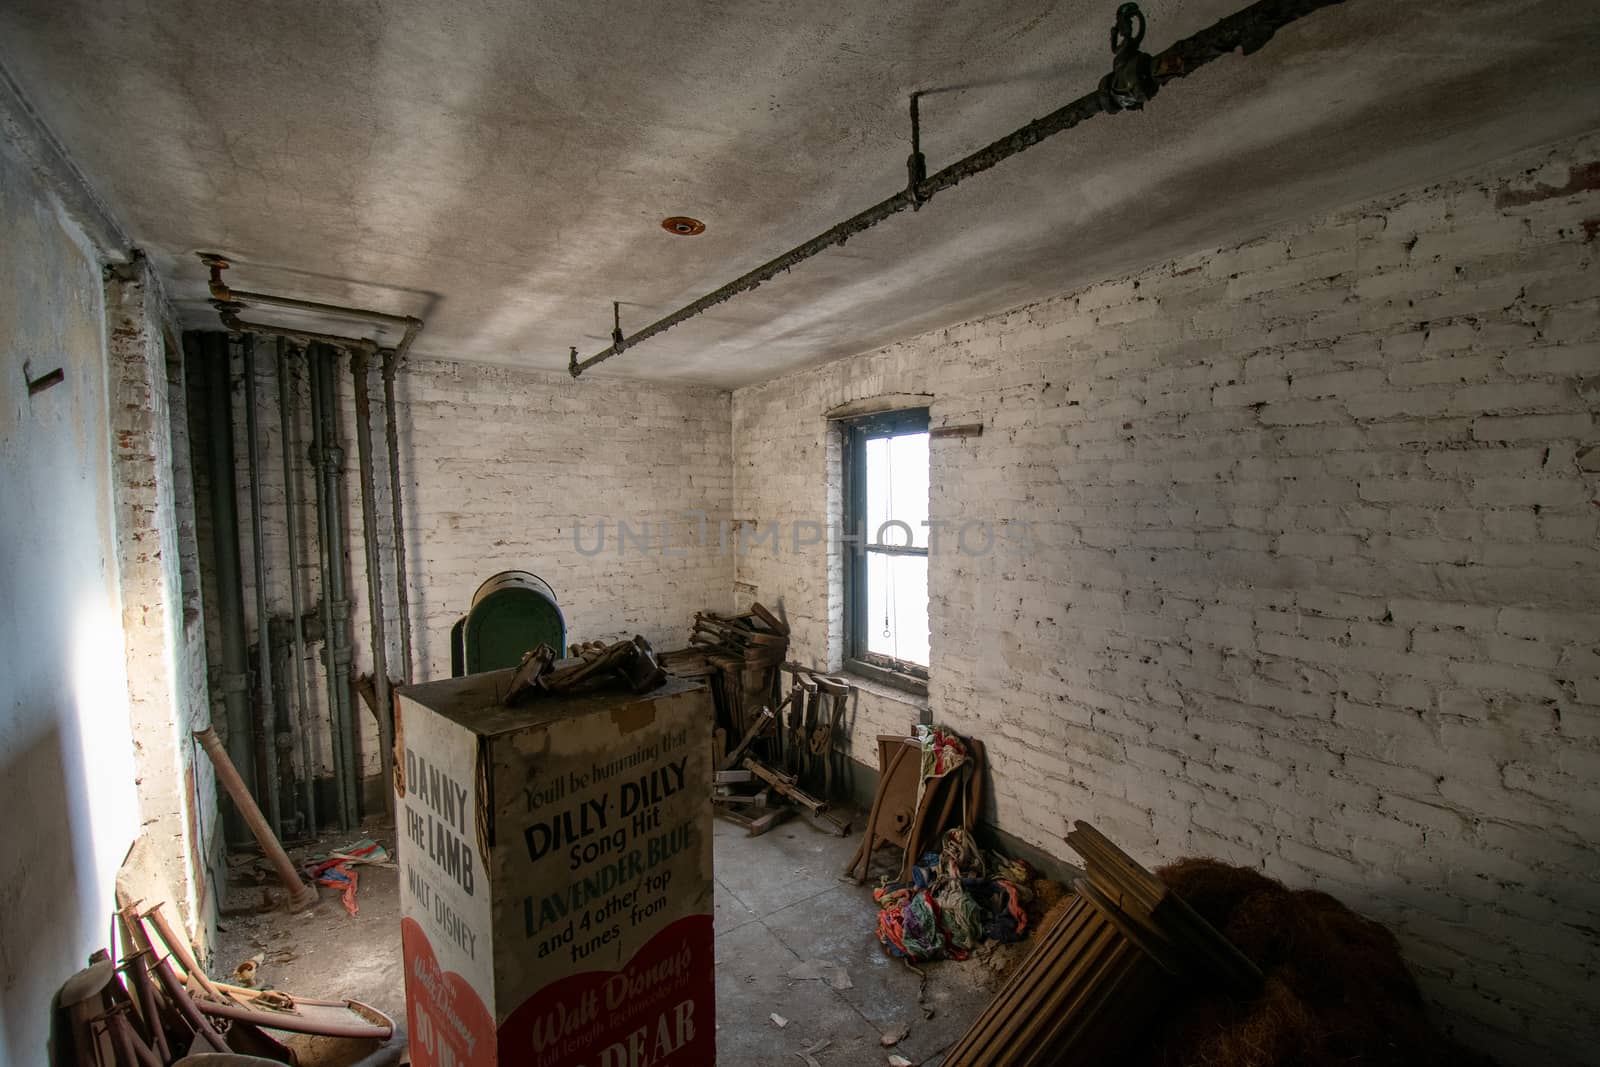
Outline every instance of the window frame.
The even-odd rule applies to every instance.
[[[860,530],[860,540],[842,539],[844,583],[845,671],[924,697],[928,692],[928,667],[868,650],[867,560],[869,551],[886,555],[917,555],[928,558],[928,548],[866,544],[878,531],[865,530],[866,500],[866,443],[872,440],[929,431],[929,408],[921,407],[881,412],[837,420],[842,434],[843,482],[843,528],[848,535]]]

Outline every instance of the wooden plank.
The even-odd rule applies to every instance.
[[[748,827],[749,836],[759,836],[771,829],[792,813],[790,808],[778,807],[751,821]]]
[[[772,711],[763,707],[757,716],[756,715],[736,747],[721,763],[721,769],[725,771],[735,769],[752,744],[776,721],[776,717]]]
[[[786,798],[805,807],[815,814],[820,814],[828,810],[829,806],[826,802],[817,799],[796,786],[792,777],[772,770],[750,756],[744,760],[744,766]]]
[[[985,1067],[994,1063],[1013,1067],[1059,1067],[1066,1064],[1119,1062],[1123,1047],[1150,1023],[1182,980],[1215,983],[1246,979],[1255,967],[1154,875],[1086,823],[1078,822],[1067,839],[1085,859],[1086,876],[1075,881],[1076,896],[1052,926],[1038,933],[1035,949],[944,1059],[945,1067]]]

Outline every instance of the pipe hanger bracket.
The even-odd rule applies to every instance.
[[[1101,81],[1099,89],[1102,107],[1109,115],[1124,110],[1138,110],[1158,92],[1160,86],[1154,75],[1152,57],[1139,49],[1146,32],[1146,18],[1136,3],[1129,1],[1119,5],[1111,33],[1111,44],[1114,55],[1113,68]]]
[[[913,211],[917,211],[932,195],[921,190],[921,186],[927,177],[926,158],[920,148],[920,125],[919,102],[921,91],[915,91],[910,96],[910,116],[912,140],[912,150],[907,160],[908,182],[907,192],[912,204]]]

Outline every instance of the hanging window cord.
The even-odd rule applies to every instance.
[[[884,559],[886,569],[884,630],[882,635],[892,642],[892,654],[898,659],[898,627],[897,612],[898,602],[895,593],[895,569],[892,556]],[[894,442],[896,438],[890,437],[884,441],[886,482],[886,521],[894,518],[893,473]],[[891,622],[891,613],[896,616]]]

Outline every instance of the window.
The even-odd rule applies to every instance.
[[[929,661],[928,554],[929,454],[928,415],[926,408],[875,414],[844,421],[844,527],[860,540],[844,542],[847,666],[851,671],[914,691],[925,692]]]

